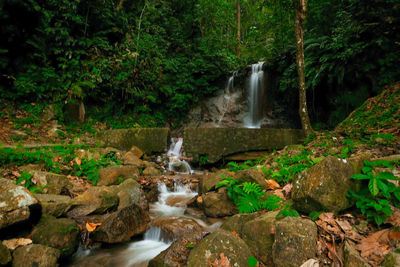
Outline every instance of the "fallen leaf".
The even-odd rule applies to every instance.
[[[19,178],[20,176],[21,178],[21,174],[17,171],[13,171],[11,172],[13,176],[14,174],[14,176]]]
[[[267,184],[268,188],[273,190],[281,188],[281,187],[275,180],[269,179],[271,180],[265,180]]]
[[[286,199],[285,195],[283,194],[283,190],[281,189],[275,189],[273,194],[282,198],[282,199]]]
[[[236,233],[238,232],[232,231],[233,232],[231,233],[237,237],[238,237],[240,236]]]
[[[15,239],[6,240],[2,241],[3,243],[8,249],[13,250],[21,246],[25,246],[33,243],[31,239],[23,238],[13,238]]]
[[[378,263],[382,261],[385,255],[389,253],[388,246],[389,248],[390,236],[389,238],[390,229],[385,229],[374,233],[361,240],[359,244],[354,247],[359,250],[362,257],[367,258],[371,261]]]
[[[82,162],[83,161],[79,158],[77,156],[74,160],[77,165],[80,166]]]
[[[286,184],[282,189],[286,196],[289,196],[292,190],[293,186],[291,183],[290,184]]]
[[[88,232],[93,232],[97,227],[98,226],[102,225],[100,224],[102,223],[96,223],[86,222],[86,228]]]
[[[220,259],[216,259],[211,265],[213,267],[231,267],[231,265],[229,259],[223,254],[225,253],[220,253]]]

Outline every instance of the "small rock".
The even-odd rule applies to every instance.
[[[216,192],[210,192],[202,196],[202,202],[203,200],[202,206],[205,214],[210,217],[220,217],[229,216],[233,215],[237,213],[237,208],[233,202],[228,197],[227,193],[226,188],[221,188]]]
[[[33,175],[32,180],[34,180],[38,183],[36,185],[39,187],[46,187],[43,189],[43,193],[54,194],[58,195],[62,193],[64,191],[69,189],[71,185],[71,184],[67,176],[48,172],[38,171],[32,171],[31,174]]]
[[[8,248],[0,241],[0,265],[3,266],[4,266],[11,262],[11,254]]]
[[[129,165],[134,166],[138,168],[142,168],[145,166],[142,160],[132,152],[128,151],[123,155],[121,159],[123,164],[125,165]]]
[[[287,217],[276,223],[275,242],[274,242],[272,251],[274,264],[278,267],[297,267],[301,265],[307,260],[316,256],[317,250],[317,228],[314,222],[310,220],[297,217]]]
[[[143,153],[141,149],[135,146],[131,146],[133,147],[129,150],[129,152],[134,154],[135,155],[139,158],[141,158],[143,155]]]
[[[3,240],[3,243],[8,249],[13,250],[14,250],[19,247],[28,245],[32,244],[32,240],[27,238],[12,238],[14,239]]]
[[[174,240],[184,235],[192,233],[201,231],[202,227],[195,221],[193,219],[181,217],[161,217],[163,218],[159,218],[152,221],[152,226],[161,228],[161,229],[169,238],[170,239]]]
[[[58,219],[52,216],[48,215],[43,215],[37,226],[34,229],[32,233],[32,239],[35,244],[49,245],[54,248],[61,249],[61,256],[66,257],[71,255],[75,252],[78,247],[79,243],[79,235],[80,231],[77,224],[72,219],[62,218]]]
[[[134,178],[136,179],[139,175],[139,170],[137,167],[130,165],[124,166],[120,165],[118,166],[114,166],[103,168],[99,170],[99,178],[98,185],[113,185],[118,183],[119,178],[126,179],[130,178]]]
[[[58,266],[57,262],[60,256],[60,250],[50,247],[44,245],[32,244],[32,245],[21,247],[16,249],[13,254],[13,259],[12,266],[15,267],[37,266],[40,267],[51,267]]]
[[[142,174],[144,176],[159,176],[161,175],[161,171],[158,169],[150,166],[150,167],[145,168]]]
[[[254,255],[253,254],[244,241],[230,232],[223,230],[217,230],[217,231],[209,235],[197,244],[190,253],[187,263],[187,267],[226,266],[248,266],[248,258]],[[226,265],[220,265],[223,261]]]
[[[1,178],[0,181],[0,229],[28,219],[31,215],[31,208],[38,203],[38,202],[34,195],[25,188],[24,187],[15,185],[13,182],[7,179]]]
[[[346,241],[344,247],[344,267],[370,267],[370,265],[361,257],[359,253],[350,243]]]

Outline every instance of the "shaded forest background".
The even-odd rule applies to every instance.
[[[293,17],[292,1],[252,0],[140,0],[134,1],[110,0],[4,0],[0,2],[0,78],[1,106],[11,101],[24,108],[24,103],[36,102],[42,105],[55,102],[62,122],[62,107],[64,103],[83,100],[87,108],[87,112],[94,120],[105,121],[113,128],[146,126],[179,125],[189,109],[199,101],[224,86],[228,73],[260,60],[266,61],[273,75],[274,88],[295,99],[297,90]],[[305,29],[305,57],[306,79],[311,120],[316,128],[332,128],[367,98],[378,93],[387,85],[400,80],[400,4],[398,0],[309,0],[307,6],[307,17]],[[236,11],[240,3],[240,40],[237,37]]]

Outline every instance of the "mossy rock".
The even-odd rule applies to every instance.
[[[80,231],[78,225],[72,219],[62,218],[58,219],[52,216],[48,215],[43,215],[38,224],[33,231],[33,235],[32,239],[35,244],[40,244],[53,247],[59,249],[62,257],[66,257],[71,255],[75,252],[78,247],[79,243],[79,235]]]
[[[15,250],[13,254],[13,261],[12,266],[15,267],[37,266],[38,267],[53,267],[58,266],[57,262],[61,254],[60,250],[50,247],[42,245],[35,244],[31,244],[31,245],[20,247]]]
[[[10,261],[11,263],[11,254],[8,248],[0,241],[0,266],[2,266],[7,265]]]
[[[194,247],[189,256],[187,263],[187,267],[204,267],[213,265],[218,266],[218,261],[229,262],[230,266],[248,266],[248,258],[253,255],[246,243],[241,239],[230,232],[220,229],[206,237]]]

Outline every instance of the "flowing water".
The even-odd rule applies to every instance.
[[[260,63],[253,64],[250,78],[249,82],[248,95],[248,106],[249,112],[247,117],[245,120],[245,127],[250,128],[260,128],[261,121],[263,116],[262,112],[263,108],[261,99],[262,100],[264,92],[264,75],[263,66],[264,62],[258,62]]]
[[[151,226],[145,233],[142,240],[137,241],[104,249],[89,249],[85,250],[80,248],[74,256],[73,262],[71,266],[98,266],[107,267],[111,266],[126,267],[140,267],[147,266],[148,262],[170,246],[174,240],[165,236],[160,228]],[[159,184],[159,198],[157,202],[150,204],[150,216],[152,219],[171,216],[186,217],[184,214],[186,208],[185,204],[198,194],[193,191],[187,186],[183,186],[176,183],[173,190],[169,190],[165,184]],[[208,225],[199,219],[193,218],[208,231],[214,230],[221,224]],[[171,206],[167,204],[172,197],[176,206]]]
[[[219,126],[221,123],[231,103],[232,95],[234,88],[234,79],[238,72],[239,71],[234,71],[236,72],[233,72],[232,76],[229,77],[226,87],[225,86],[224,96],[221,107],[222,111],[221,110],[221,115],[218,121],[217,125]]]
[[[191,167],[189,163],[186,160],[182,159],[182,152],[183,138],[171,138],[171,143],[169,151],[168,150],[167,155],[169,158],[169,162],[168,169],[171,171],[179,172],[180,173],[193,174],[194,172]]]

